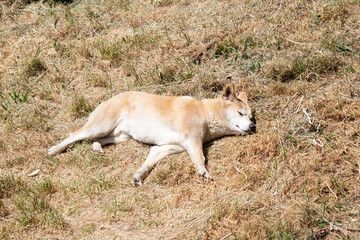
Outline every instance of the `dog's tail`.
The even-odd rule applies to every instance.
[[[48,155],[52,156],[56,154],[60,153],[66,149],[67,147],[76,142],[79,141],[87,139],[94,139],[103,137],[109,134],[115,128],[116,124],[115,122],[101,123],[94,124],[91,120],[91,117],[89,120],[81,129],[74,133],[70,134],[70,136],[64,140],[59,144],[52,147],[48,150]]]

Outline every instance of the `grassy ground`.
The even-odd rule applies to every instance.
[[[359,0],[341,0],[219,1],[160,0],[142,1],[115,0],[103,1],[68,1],[0,0],[0,238],[7,239],[313,239],[360,239],[360,233],[360,4]],[[136,90],[166,95],[190,95],[198,99],[217,96],[230,78],[238,89],[247,91],[257,118],[257,134],[243,137],[227,137],[206,145],[208,169],[216,181],[208,182],[199,177],[185,152],[169,157],[159,164],[140,188],[131,186],[131,177],[148,154],[149,146],[132,141],[105,148],[105,154],[93,153],[88,142],[78,143],[65,153],[52,157],[46,156],[46,150],[83,124],[89,113],[101,102],[120,92]],[[40,173],[32,178],[27,175],[38,168]]]

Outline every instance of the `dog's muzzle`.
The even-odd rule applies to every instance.
[[[256,126],[254,124],[250,124],[249,129],[250,127],[250,132],[253,133],[257,132],[256,131]]]

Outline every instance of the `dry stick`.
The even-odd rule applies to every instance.
[[[341,226],[343,225],[338,223],[329,222],[325,220],[325,222],[327,222],[329,224],[330,228],[330,230],[340,231],[342,234],[347,235],[349,234],[347,229],[345,229]]]
[[[172,40],[171,39],[168,33],[168,30],[165,26],[165,30],[166,36],[171,46],[173,46]]]
[[[298,107],[295,113],[299,112],[302,102],[304,98],[304,96],[302,96],[299,102]]]
[[[231,233],[230,233],[225,236],[219,239],[222,240],[223,240],[227,238],[233,234]]]
[[[13,46],[12,55],[11,53],[10,57],[14,58],[14,54],[17,52],[15,50],[19,47],[20,43],[25,37],[24,36],[22,37],[14,44],[15,46],[14,48]]]
[[[304,98],[304,96],[301,96],[298,106],[297,110],[288,116],[287,115],[286,119],[290,118],[297,113],[298,113],[301,106],[302,102]],[[297,95],[295,94],[292,98]]]
[[[280,118],[281,116],[283,111],[292,100],[298,93],[297,91],[293,96],[289,99],[281,110],[279,116],[280,114]]]
[[[313,139],[313,143],[316,145],[320,146],[321,147],[325,146],[324,145],[322,141],[320,139],[316,140],[315,136]]]
[[[354,232],[360,232],[360,228],[345,228],[349,231],[354,231],[352,232],[356,231]]]
[[[310,117],[305,108],[303,109],[302,110],[307,118],[308,121],[310,125],[314,125],[313,124]],[[313,139],[313,143],[316,145],[320,145],[318,146],[323,147],[324,145],[320,139],[318,140],[316,140],[315,136]],[[320,127],[320,124],[319,125]]]
[[[169,206],[164,196],[160,193],[161,196],[165,203],[167,209],[170,213],[172,217],[174,217],[173,213],[169,207]]]
[[[285,40],[286,40],[292,43],[300,45],[312,45],[315,43],[302,43],[294,41],[290,39],[285,38]]]
[[[337,199],[338,198],[334,192],[331,188],[326,180],[325,181],[324,179],[325,183],[329,189],[336,198]]]
[[[306,116],[310,125],[314,125],[313,124],[310,117],[305,108],[303,109],[302,110]]]
[[[280,5],[276,11],[275,10],[274,16],[277,15],[278,11],[281,9],[282,5],[282,0],[280,0],[280,4],[278,5]]]
[[[248,179],[246,174],[236,166],[235,165],[235,170],[241,174],[243,174],[245,178],[245,181],[247,181],[247,179]]]
[[[356,228],[343,226],[343,224],[331,222],[326,220],[327,219],[323,219],[325,223],[327,223],[330,227],[331,229],[329,230],[335,229],[333,230],[339,231],[343,233],[346,233],[347,236],[349,231],[356,232],[360,232],[360,228]]]
[[[300,98],[298,106],[295,112],[294,112],[289,116],[285,119],[287,119],[298,113],[300,110],[301,105],[304,98],[304,96],[300,96],[302,97]],[[294,136],[296,135],[298,131],[300,131],[301,128],[299,128],[299,129],[295,131],[292,135]]]

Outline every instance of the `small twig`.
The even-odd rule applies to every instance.
[[[299,102],[298,107],[296,111],[296,113],[299,112],[302,102],[304,98],[304,96],[302,96]]]
[[[325,181],[324,179],[325,183],[329,189],[336,198],[337,199],[338,198],[334,192],[331,188],[326,180]]]
[[[356,232],[360,232],[360,228],[347,228],[348,231]]]
[[[165,203],[167,209],[170,213],[172,217],[174,217],[173,213],[169,207],[169,206],[164,196],[160,193],[160,194],[162,198]]]
[[[314,144],[319,146],[322,147],[324,146],[323,142],[319,139],[317,141],[315,137],[314,136],[313,142]]]
[[[277,15],[278,11],[281,9],[282,5],[282,0],[280,0],[280,3],[278,9],[275,11],[274,16]]]
[[[246,182],[247,180],[247,175],[241,170],[237,167],[235,165],[235,170],[241,174],[243,174],[245,178]]]
[[[306,239],[306,240],[321,239],[325,239],[325,238],[329,233],[330,232],[326,229],[321,229],[320,231],[316,232],[307,238]]]
[[[219,239],[222,240],[223,240],[227,238],[233,234],[231,233],[230,233],[225,236]]]
[[[290,39],[285,38],[285,40],[286,40],[292,43],[300,45],[311,45],[314,43],[302,43],[294,41]]]
[[[348,230],[343,228],[342,225],[343,224],[329,222],[330,230],[340,231],[342,234],[347,235],[349,234]]]
[[[281,110],[279,115],[281,116],[281,115],[283,111],[292,100],[298,93],[297,91],[293,96],[289,99]]]
[[[314,125],[313,124],[310,117],[305,108],[303,109],[302,110],[306,116],[310,125]]]
[[[40,169],[38,169],[32,172],[27,175],[29,177],[33,177],[37,175],[38,175],[38,174],[40,171]]]

